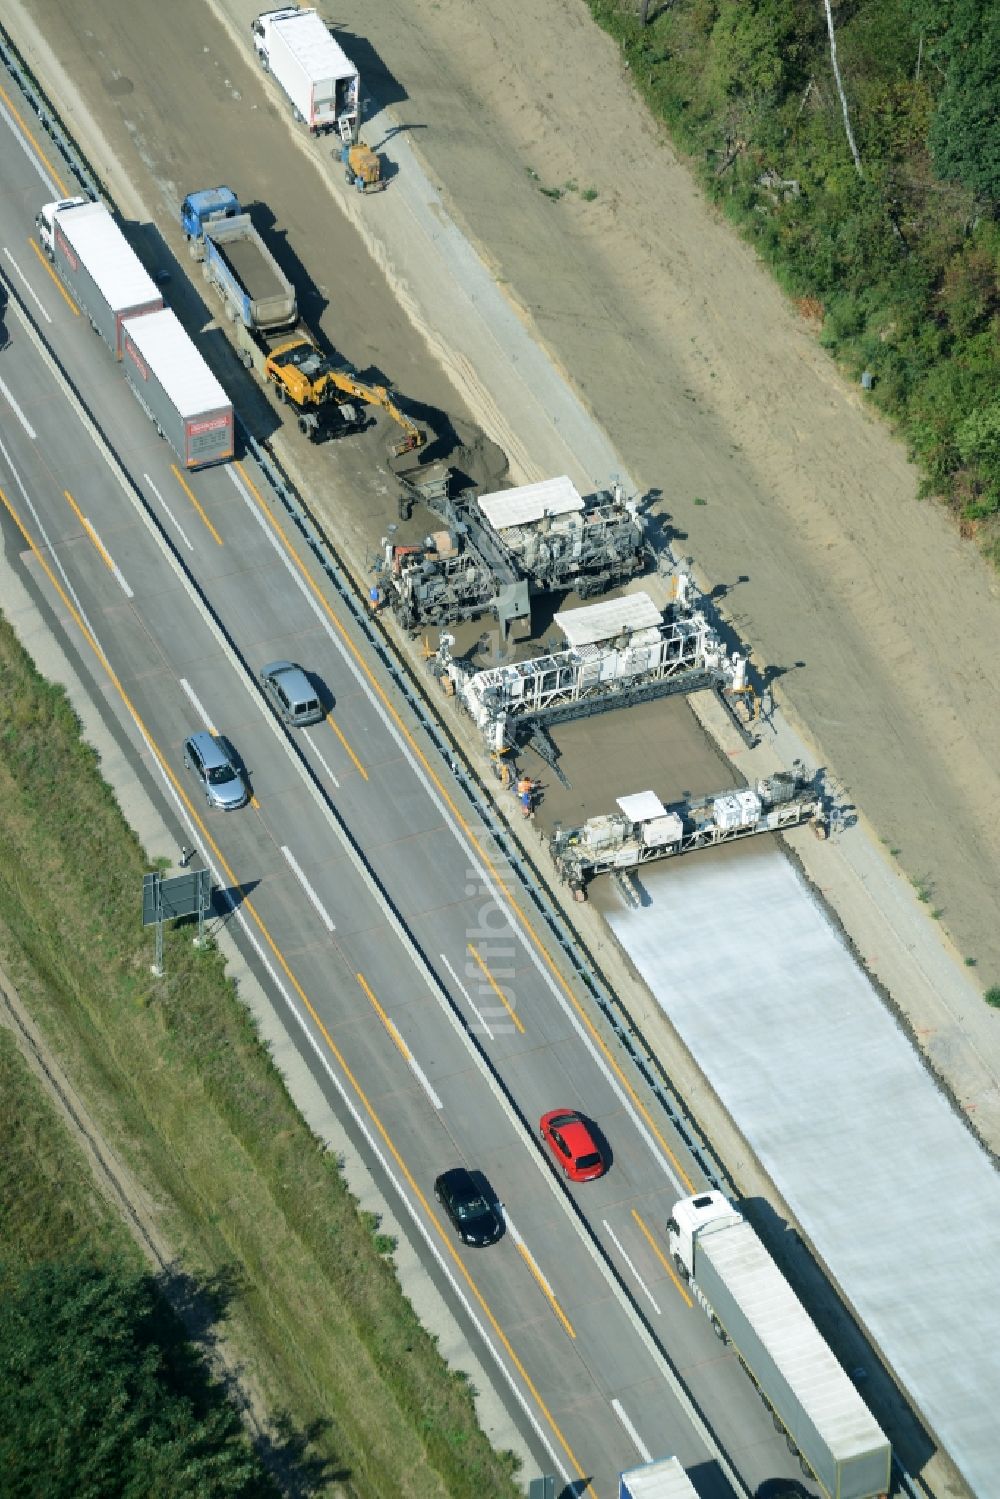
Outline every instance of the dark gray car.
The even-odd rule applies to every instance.
[[[305,726],[321,721],[326,716],[316,690],[303,670],[294,663],[287,661],[277,661],[264,666],[261,671],[262,685],[284,721],[291,726]]]
[[[465,1167],[456,1167],[445,1172],[436,1179],[434,1186],[435,1195],[450,1219],[463,1243],[477,1247],[487,1246],[496,1242],[504,1232],[503,1220],[499,1212],[487,1198],[471,1173]]]
[[[202,785],[209,804],[222,810],[233,810],[244,806],[249,799],[249,793],[242,774],[225,743],[206,731],[199,731],[188,738],[184,745],[184,764],[195,773]]]

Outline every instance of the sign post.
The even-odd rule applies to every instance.
[[[142,897],[142,924],[155,926],[155,959],[151,970],[155,977],[163,977],[163,929],[165,921],[198,915],[198,934],[193,943],[200,948],[205,946],[205,919],[211,905],[212,882],[211,873],[207,868],[188,871],[166,879],[159,871],[144,875]]]

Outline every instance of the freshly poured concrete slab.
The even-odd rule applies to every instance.
[[[708,854],[640,874],[650,904],[626,911],[608,885],[594,891],[617,937],[698,1062],[932,1431],[976,1494],[995,1493],[1000,1465],[1000,1427],[995,1414],[1000,1390],[1000,1179],[988,1157],[963,1125],[790,861],[777,852],[744,849],[739,860]]]

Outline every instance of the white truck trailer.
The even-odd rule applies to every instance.
[[[620,1475],[618,1499],[698,1499],[697,1492],[678,1459],[672,1457],[659,1460],[625,1472]]]
[[[891,1446],[755,1232],[721,1192],[711,1191],[676,1202],[668,1226],[668,1243],[674,1265],[712,1321],[717,1335],[735,1350],[792,1451],[830,1499],[880,1499],[889,1493],[891,1470]]]
[[[40,243],[74,300],[119,361],[123,355],[122,330],[124,321],[162,308],[164,299],[105,205],[82,196],[48,203],[41,208],[35,219]]]
[[[194,469],[231,459],[234,447],[233,405],[173,312],[165,309],[123,323],[123,368],[129,385],[160,433],[170,444],[186,469]]]
[[[307,125],[313,134],[335,129],[345,142],[357,142],[361,120],[360,74],[315,10],[292,6],[262,13],[252,22],[251,29],[254,46],[263,69],[271,73],[290,101],[294,117]]]

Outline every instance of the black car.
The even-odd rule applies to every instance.
[[[458,1167],[445,1172],[436,1179],[434,1186],[435,1195],[450,1219],[464,1244],[480,1247],[495,1243],[503,1234],[503,1224],[500,1214],[487,1199],[470,1172],[466,1168]]]

